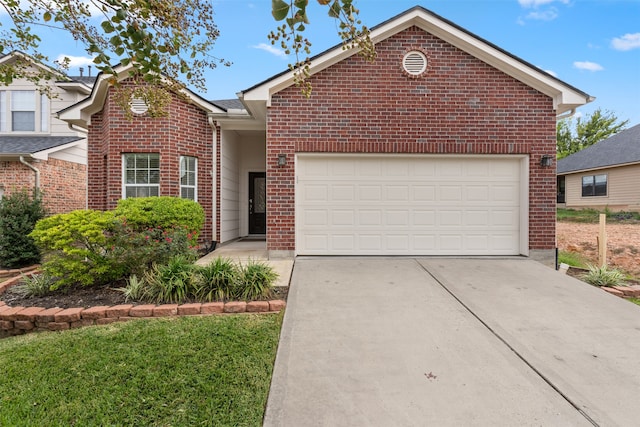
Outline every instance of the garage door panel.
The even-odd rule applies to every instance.
[[[364,201],[382,201],[382,189],[380,186],[370,185],[358,185],[358,198],[355,200]]]
[[[356,250],[355,241],[355,237],[351,234],[344,234],[340,235],[333,235],[331,239],[331,246],[333,250],[337,251],[341,251],[350,252]]]
[[[400,226],[405,227],[409,226],[409,210],[387,210],[385,217],[385,224],[388,226]]]
[[[341,255],[505,255],[518,254],[520,246],[520,159],[514,158],[462,157],[329,155],[325,156],[312,156],[300,155],[297,164],[296,211],[296,249],[299,254],[318,255],[330,254]]]

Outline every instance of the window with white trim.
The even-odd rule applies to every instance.
[[[197,201],[197,158],[189,156],[180,156],[180,194],[181,198],[189,199]]]
[[[125,198],[159,196],[160,182],[160,157],[159,153],[127,153],[123,155],[123,188],[122,197]]]
[[[607,177],[606,173],[601,175],[582,176],[582,197],[601,196],[607,196]]]
[[[19,90],[7,91],[0,91],[0,132],[6,133],[11,132],[19,133],[48,132],[49,128],[50,117],[49,98],[44,94],[39,94],[34,90]]]

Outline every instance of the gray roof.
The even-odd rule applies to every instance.
[[[640,124],[639,124],[616,134],[578,152],[557,161],[557,174],[563,174],[578,171],[608,167],[640,162]]]
[[[72,136],[0,136],[0,155],[11,155],[32,154],[60,146],[83,139],[82,137]]]
[[[80,82],[85,84],[89,86],[93,86],[97,78],[96,76],[69,76],[70,79],[75,82]]]
[[[242,110],[246,109],[245,107],[239,99],[228,99],[224,100],[213,100],[209,102],[215,106],[227,112],[229,109],[240,109]]]

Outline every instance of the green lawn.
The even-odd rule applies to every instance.
[[[599,211],[594,209],[583,209],[579,210],[559,208],[557,210],[557,221],[590,223],[599,223],[599,214],[604,213],[607,215],[607,223],[636,222],[640,221],[640,212],[612,212],[607,210],[603,211]]]
[[[170,426],[261,426],[273,368],[281,323],[280,314],[255,315],[191,317],[133,321],[55,333],[39,333],[0,340],[0,426],[107,426],[111,425]]]

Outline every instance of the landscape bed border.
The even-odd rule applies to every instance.
[[[177,304],[144,304],[140,305],[128,304],[122,304],[114,306],[97,306],[86,308],[79,307],[71,308],[55,308],[12,306],[7,305],[4,301],[0,301],[0,338],[24,334],[32,332],[55,331],[65,330],[87,326],[108,324],[120,321],[176,316],[187,316],[225,314],[256,313],[277,313],[283,310],[287,304],[284,300],[272,300],[268,301],[240,301],[197,303]],[[0,283],[0,294],[17,283],[22,279],[22,274],[34,271],[38,267],[32,267],[25,269],[0,271],[0,278],[9,275],[20,274]]]

